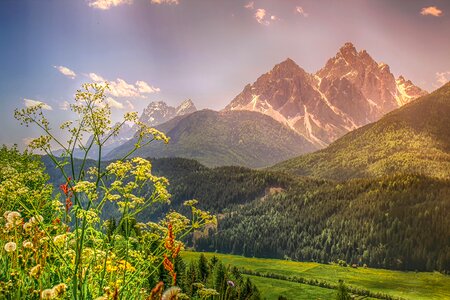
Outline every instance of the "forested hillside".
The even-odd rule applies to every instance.
[[[353,180],[345,183],[329,183],[312,188],[293,185],[289,190],[277,193],[267,198],[256,200],[248,204],[231,208],[219,222],[218,230],[197,242],[199,249],[259,257],[289,258],[302,261],[313,261],[326,263],[342,261],[349,264],[367,265],[375,267],[410,270],[433,270],[450,271],[450,265],[450,182],[416,175],[399,175],[374,179]]]

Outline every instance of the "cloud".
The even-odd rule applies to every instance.
[[[109,83],[110,85],[110,89],[109,93],[114,96],[117,97],[140,97],[140,94],[137,87],[134,85],[126,82],[125,80],[119,78],[114,81],[110,81]]]
[[[62,110],[66,111],[69,110],[70,106],[70,103],[68,101],[64,101],[64,102],[59,104],[59,109]]]
[[[244,6],[247,10],[248,9],[253,10],[254,8],[254,1],[252,1],[250,2]]]
[[[154,4],[166,4],[173,5],[171,4],[177,5],[179,4],[179,0],[151,0],[151,3]]]
[[[110,90],[107,91],[107,93],[115,97],[144,97],[143,94],[149,94],[156,93],[160,92],[160,88],[155,87],[150,85],[145,81],[139,80],[134,84],[129,83],[122,79],[118,77],[116,80],[110,81],[107,80],[102,76],[95,73],[89,73],[88,76],[90,79],[96,82],[108,82]]]
[[[70,78],[74,79],[76,77],[76,73],[72,70],[66,67],[62,66],[54,66],[60,73]]]
[[[160,89],[149,85],[146,82],[142,81],[138,81],[137,80],[136,85],[140,93],[146,93],[150,94],[153,93],[160,92]]]
[[[106,80],[101,76],[95,73],[89,73],[88,76],[90,79],[96,82],[105,82]]]
[[[105,101],[106,101],[106,102],[111,108],[122,109],[124,108],[124,105],[111,97],[107,97]]]
[[[446,71],[442,72],[437,72],[436,74],[436,78],[437,84],[435,84],[436,87],[440,87],[444,85],[445,84],[450,81],[450,71]]]
[[[110,9],[110,8],[126,4],[128,4],[128,5],[133,3],[133,0],[90,0],[89,5],[89,6],[97,9],[106,10]]]
[[[254,17],[259,24],[265,25],[269,25],[272,23],[270,22],[278,21],[279,19],[277,16],[268,14],[268,12],[263,8],[259,8],[255,10]],[[251,2],[244,6],[244,7],[251,10],[254,10],[254,2]]]
[[[269,25],[269,23],[266,19],[265,21],[266,13],[266,11],[267,10],[259,8],[261,9],[257,9],[254,16],[258,23],[265,25]]]
[[[27,108],[36,106],[42,104],[43,104],[42,107],[43,110],[53,110],[53,108],[49,105],[44,102],[36,100],[28,99],[25,98],[24,101]]]
[[[308,13],[306,13],[304,9],[302,9],[304,8],[300,6],[296,6],[295,11],[298,14],[302,15],[304,17],[308,17]]]
[[[425,16],[428,15],[429,15],[433,16],[438,17],[442,15],[442,10],[441,10],[435,6],[430,6],[428,7],[422,8],[421,12],[420,13]]]

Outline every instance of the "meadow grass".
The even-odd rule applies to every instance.
[[[286,260],[255,258],[249,258],[241,256],[215,253],[203,253],[209,258],[215,255],[226,264],[253,271],[274,273],[278,274],[303,277],[309,279],[316,279],[334,283],[337,283],[339,279],[344,280],[346,284],[376,292],[380,292],[409,299],[450,299],[450,277],[436,272],[407,272],[369,268],[354,268],[308,262],[295,262]],[[291,299],[332,299],[335,291],[318,287],[280,280],[251,276],[251,277],[267,299],[276,299],[281,293]],[[187,251],[182,253],[182,257],[188,261],[199,256],[200,252],[191,252]]]

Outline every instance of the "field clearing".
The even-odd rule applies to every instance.
[[[215,253],[203,253],[206,257],[210,258],[215,255],[225,264],[233,265],[239,268],[265,273],[270,273],[314,279],[335,283],[340,279],[344,280],[347,285],[367,289],[374,292],[380,292],[409,299],[450,299],[450,277],[436,272],[407,272],[368,268],[355,268],[321,264],[309,262],[297,262],[274,259],[250,258],[240,256]],[[275,299],[280,293],[291,299],[332,299],[336,291],[333,290],[286,281],[254,276],[250,276],[267,299]],[[198,257],[200,253],[187,251],[182,253],[182,257],[189,261]]]

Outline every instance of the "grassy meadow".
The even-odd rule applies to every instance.
[[[271,273],[322,280],[333,283],[337,283],[339,279],[343,280],[347,285],[367,289],[374,292],[380,292],[407,299],[450,299],[450,277],[436,272],[407,272],[367,268],[354,268],[335,265],[328,265],[310,262],[296,262],[284,260],[255,258],[249,258],[240,256],[215,253],[203,253],[208,258],[215,255],[225,264],[235,266],[241,269],[256,271],[263,273]],[[330,289],[287,281],[256,276],[250,277],[260,290],[262,295],[268,299],[277,299],[278,295],[282,295],[290,299],[333,299],[336,291]],[[182,257],[187,261],[198,257],[200,252],[182,252]]]

